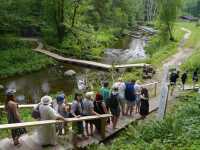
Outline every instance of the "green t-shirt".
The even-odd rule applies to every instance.
[[[100,93],[103,97],[104,102],[106,102],[107,98],[108,99],[110,95],[110,90],[107,88],[103,87],[100,89]]]

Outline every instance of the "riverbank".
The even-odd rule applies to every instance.
[[[178,97],[168,111],[168,113],[164,120],[158,121],[153,117],[152,119],[139,122],[140,123],[129,126],[126,131],[121,132],[118,138],[117,138],[108,145],[103,145],[103,144],[90,147],[89,150],[106,150],[111,149],[109,150],[126,149],[133,149],[138,150],[146,148],[154,150],[155,149],[198,149],[200,148],[199,144],[200,144],[199,136],[200,130],[199,114],[200,112],[199,105],[200,95],[193,93],[187,93]]]
[[[54,64],[55,62],[53,59],[49,58],[46,56],[39,54],[36,53],[32,51],[32,47],[31,43],[25,42],[26,41],[22,41],[17,37],[4,37],[0,39],[0,78],[5,78],[10,77],[16,75],[21,75],[27,73],[29,73],[40,70],[43,68],[45,68],[50,65]]]

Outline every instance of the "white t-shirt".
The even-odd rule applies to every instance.
[[[124,82],[117,82],[113,84],[113,88],[114,87],[118,88],[119,97],[122,99],[126,98],[125,97],[125,92],[126,86]]]
[[[134,86],[135,92],[138,96],[141,92],[141,86],[138,84],[136,82]]]

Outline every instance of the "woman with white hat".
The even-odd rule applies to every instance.
[[[66,120],[61,116],[51,107],[52,99],[50,96],[45,96],[41,98],[41,103],[39,107],[40,117],[41,120],[64,120],[62,121]],[[41,144],[43,147],[54,146],[56,145],[56,129],[54,124],[50,125],[48,125],[42,126],[40,127],[38,132],[39,138],[39,142],[40,140]]]

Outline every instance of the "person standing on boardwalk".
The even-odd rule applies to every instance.
[[[130,81],[132,82],[126,83],[125,95],[127,102],[126,114],[127,116],[129,112],[130,116],[132,116],[133,111],[136,101],[135,89],[134,88],[135,84],[135,80]]]
[[[7,119],[9,124],[15,123],[19,123],[21,122],[20,115],[18,109],[18,102],[17,104],[16,99],[14,95],[16,91],[14,90],[8,90],[6,93],[7,98],[6,96],[5,106],[5,110],[7,113]],[[17,129],[12,129],[11,132],[13,141],[15,146],[20,144],[19,139],[19,138],[22,134],[26,133],[26,129],[24,128],[15,128]]]
[[[109,97],[107,104],[108,102],[108,106],[112,115],[113,115],[112,117],[112,121],[113,129],[116,129],[117,124],[120,114],[120,108],[119,95],[117,87],[113,87],[113,89],[111,93],[110,98]]]
[[[106,114],[107,113],[107,109],[105,104],[103,100],[103,96],[98,93],[97,92],[96,97],[94,103],[94,111],[98,113],[99,114]],[[101,122],[98,118],[97,120],[94,120],[94,123],[96,128],[98,132],[100,132]]]
[[[68,115],[67,114],[65,100],[65,94],[61,94],[57,96],[56,99],[56,103],[54,103],[53,107],[59,115],[60,115],[65,118],[68,118],[72,116]],[[64,128],[66,124],[67,123],[60,123],[58,124],[57,125],[57,129],[58,135],[62,135],[63,133],[62,134],[63,128],[66,134],[66,129]]]
[[[125,104],[126,106],[125,93],[126,86],[125,82],[123,82],[122,78],[119,78],[117,82],[113,84],[113,88],[114,87],[118,88],[119,96],[120,103],[121,107],[122,115],[125,115]]]
[[[81,117],[83,114],[82,99],[82,94],[80,93],[76,93],[74,99],[72,103],[71,110],[72,115],[75,117]],[[83,138],[87,138],[84,133],[84,129],[83,122],[81,121],[77,122],[72,124],[73,130],[74,130],[76,135],[75,140],[78,140],[76,139],[80,137]]]
[[[186,71],[182,74],[181,78],[183,90],[184,90],[184,88],[186,81],[188,77],[187,76],[188,72]]]
[[[93,102],[94,98],[94,92],[87,92],[85,95],[85,99],[83,101],[83,115],[86,116],[99,115],[98,113],[94,111],[94,106]],[[86,123],[85,127],[86,129],[87,136],[93,136],[93,125],[94,121],[92,120],[87,120]],[[89,132],[89,128],[90,126],[90,130]]]
[[[139,112],[140,106],[140,100],[141,90],[141,86],[139,80],[137,80],[134,87],[136,96],[136,113]]]
[[[195,72],[194,70],[192,78],[193,82],[193,89],[194,89],[196,84],[198,81],[198,69],[195,69]]]
[[[60,115],[51,107],[52,99],[50,96],[45,96],[41,98],[41,105],[39,105],[40,119],[41,120],[61,120],[65,121],[65,119]],[[38,130],[39,141],[41,142],[42,147],[56,146],[56,128],[54,124],[52,124],[50,125],[41,126]]]
[[[103,86],[100,90],[100,94],[103,96],[103,100],[105,103],[106,104],[108,103],[106,102],[109,97],[110,97],[110,93],[109,84],[106,80],[103,84]]]
[[[149,111],[149,94],[147,89],[146,88],[142,88],[141,93],[141,99],[140,97],[141,101],[140,110],[140,115],[141,115],[143,119],[148,115]]]
[[[179,71],[173,71],[170,75],[170,84],[172,88],[171,89],[171,97],[173,94],[173,92],[176,85],[177,80],[179,77]]]

